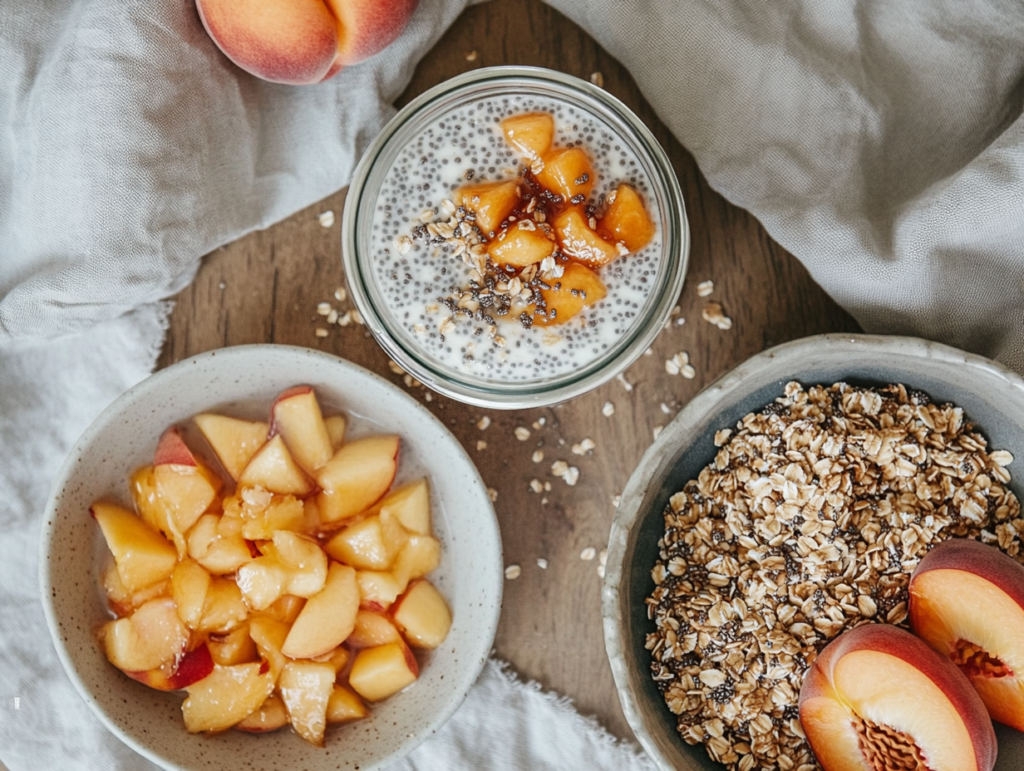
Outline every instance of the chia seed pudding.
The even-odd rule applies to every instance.
[[[425,219],[449,219],[443,203],[454,199],[456,189],[472,182],[515,179],[526,162],[504,139],[499,122],[513,115],[540,111],[554,116],[556,147],[581,147],[591,159],[597,180],[589,203],[598,209],[621,181],[639,192],[654,223],[662,220],[656,196],[636,154],[604,120],[581,107],[549,97],[528,95],[499,95],[468,101],[428,122],[401,150],[382,182],[373,214],[370,241],[373,277],[390,312],[424,354],[443,366],[487,380],[526,382],[548,379],[576,371],[606,354],[637,327],[652,291],[657,287],[664,239],[660,227],[646,247],[611,262],[598,273],[607,288],[607,296],[565,323],[545,326],[520,324],[518,311],[496,321],[496,336],[482,313],[453,315],[443,299],[469,286],[473,269],[452,253],[452,247],[441,238],[422,237]]]

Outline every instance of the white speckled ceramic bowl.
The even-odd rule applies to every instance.
[[[859,335],[820,335],[784,344],[753,357],[702,391],[661,433],[645,455],[626,486],[612,526],[602,598],[606,647],[625,716],[643,747],[663,771],[714,771],[725,767],[711,761],[703,746],[688,746],[676,732],[674,719],[650,676],[650,653],[644,648],[645,636],[655,628],[648,619],[644,600],[655,588],[650,574],[658,555],[657,543],[664,531],[663,512],[670,496],[698,474],[716,455],[713,437],[717,429],[731,427],[747,413],[758,410],[782,394],[785,383],[795,379],[805,385],[844,382],[864,386],[900,383],[926,392],[936,401],[957,403],[988,439],[991,447],[1007,449],[1018,459],[1008,468],[1014,477],[1010,486],[1019,497],[1024,493],[1024,380],[994,362],[942,345],[918,339]],[[1018,771],[1024,767],[1024,734],[996,725],[1000,756],[995,771]]]
[[[41,584],[47,621],[61,662],[81,694],[107,727],[136,751],[165,768],[186,771],[238,769],[345,769],[369,771],[403,756],[440,727],[462,702],[489,655],[499,615],[503,579],[500,535],[488,493],[468,455],[442,424],[406,393],[366,370],[332,356],[306,349],[269,345],[235,347],[199,355],[161,371],[122,395],[83,433],[60,472],[46,511],[42,536]],[[329,728],[325,749],[315,748],[287,729],[260,736],[231,731],[215,736],[190,735],[184,729],[180,707],[184,694],[157,692],[127,677],[107,662],[95,639],[94,630],[109,617],[97,581],[98,558],[106,547],[87,508],[102,496],[130,502],[127,477],[137,467],[150,463],[159,434],[170,424],[183,423],[200,411],[219,410],[244,417],[266,416],[273,397],[284,388],[301,383],[314,385],[325,413],[341,411],[352,418],[353,433],[394,432],[403,437],[398,482],[426,474],[431,480],[435,531],[443,545],[442,564],[431,576],[453,608],[453,626],[443,646],[421,658],[421,678],[405,691],[373,707],[370,719]]]

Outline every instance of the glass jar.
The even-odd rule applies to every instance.
[[[648,349],[669,317],[683,285],[689,254],[689,230],[680,188],[667,156],[648,129],[624,104],[593,84],[555,71],[524,67],[496,67],[473,70],[430,89],[399,111],[370,145],[354,173],[344,211],[342,241],[343,260],[353,301],[376,340],[400,366],[425,385],[459,401],[484,407],[510,409],[550,405],[587,392],[620,374]],[[468,269],[461,260],[435,247],[415,245],[409,234],[424,236],[423,223],[432,216],[447,217],[443,204],[461,184],[502,179],[515,172],[517,162],[497,129],[501,117],[536,110],[551,111],[563,132],[556,132],[554,146],[568,138],[592,156],[600,190],[607,194],[622,180],[641,190],[657,231],[653,242],[636,253],[615,260],[600,271],[609,296],[588,307],[583,321],[521,329],[514,320],[497,321],[499,350],[486,334],[449,341],[444,334],[452,329],[437,288],[467,282]]]

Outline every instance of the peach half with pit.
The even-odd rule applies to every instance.
[[[827,645],[809,669],[798,699],[800,720],[808,742],[825,771],[874,771],[878,769],[926,768],[932,771],[992,771],[996,757],[996,736],[983,703],[958,668],[908,631],[886,624],[867,624],[845,632]]]
[[[230,60],[247,72],[268,81],[296,85],[317,83],[330,78],[344,67],[364,60],[384,49],[399,36],[418,4],[418,0],[197,0],[196,4],[200,19],[213,41]]]
[[[1024,567],[995,547],[967,539],[952,539],[936,546],[920,563],[912,576],[909,591],[910,622],[915,633],[960,668],[982,699],[993,719],[1020,730],[1024,729]]]

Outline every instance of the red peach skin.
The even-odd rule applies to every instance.
[[[897,731],[915,742],[929,768],[947,771],[991,771],[995,763],[997,749],[995,733],[985,707],[962,673],[950,662],[908,631],[884,624],[869,624],[847,631],[828,644],[809,670],[800,693],[799,710],[801,723],[813,751],[826,771],[873,771],[874,766],[865,757],[855,723],[857,718]]]
[[[332,67],[338,54],[338,26],[334,16],[322,0],[196,0],[199,16],[210,37],[230,60],[246,71],[268,81],[294,85],[311,84],[323,80]]]
[[[921,562],[912,575],[909,592],[909,610],[911,625],[916,633],[942,655],[958,664],[986,705],[993,719],[1020,730],[1024,730],[1024,582],[1024,567],[995,547],[968,539],[953,539],[936,546]],[[983,652],[963,662],[957,644],[967,643]]]
[[[420,0],[325,0],[338,21],[338,48],[334,66],[338,68],[358,63],[376,54],[392,43],[402,32],[416,8]]]

